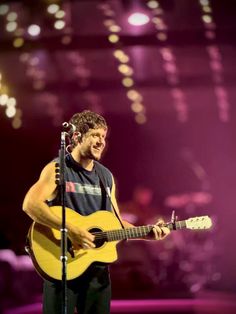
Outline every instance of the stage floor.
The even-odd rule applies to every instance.
[[[155,313],[162,314],[160,313],[171,314],[178,313],[185,314],[189,313],[202,314],[236,314],[236,299],[231,296],[223,298],[199,299],[173,299],[157,300],[153,299],[147,300],[112,300],[111,307],[111,314],[116,313],[121,313],[126,314],[131,313],[148,314]],[[42,314],[42,306],[41,302],[37,302],[37,303],[21,306],[5,310],[3,314]]]

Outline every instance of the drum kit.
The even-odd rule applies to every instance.
[[[212,270],[211,265],[211,259],[214,254],[214,245],[212,237],[212,232],[195,232],[179,230],[171,233],[164,241],[154,242],[156,241],[133,241],[136,243],[125,243],[120,245],[120,264],[127,264],[124,266],[130,268],[130,272],[135,270],[144,273],[148,281],[152,280],[153,285],[157,287],[165,286],[167,290],[180,285],[190,292],[198,292],[204,285]],[[191,216],[201,216],[207,214],[206,209],[212,201],[212,194],[208,192],[200,191],[170,195],[165,198],[164,204],[167,209],[175,209],[176,213],[181,216],[177,220],[187,219]],[[127,212],[124,218],[135,223],[135,215]],[[170,217],[164,217],[164,221],[168,221]],[[206,265],[200,268],[199,265]]]

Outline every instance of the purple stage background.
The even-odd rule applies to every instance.
[[[11,313],[17,313],[15,307],[34,303],[32,313],[40,312],[42,280],[35,272],[24,250],[25,237],[31,221],[21,210],[23,198],[28,188],[36,181],[43,166],[57,155],[60,144],[60,125],[74,113],[86,109],[93,110],[104,115],[110,127],[106,152],[102,162],[113,172],[117,185],[117,195],[123,216],[138,224],[154,222],[159,216],[169,221],[173,208],[180,220],[195,216],[209,215],[213,221],[212,230],[194,233],[188,230],[173,232],[167,240],[156,243],[143,241],[126,242],[119,245],[119,261],[111,266],[114,301],[123,300],[112,311],[116,313],[143,313],[166,312],[217,313],[224,309],[226,314],[235,312],[236,276],[235,224],[236,216],[236,115],[235,24],[236,14],[234,1],[182,0],[143,1],[139,0],[124,0],[34,1],[34,7],[31,1],[0,1],[0,106],[1,182],[0,257],[0,301],[2,308]],[[132,25],[142,22],[142,15],[129,24],[128,19],[135,12],[145,14],[148,21],[143,25]],[[149,196],[145,204],[139,204],[135,197],[143,188]],[[54,14],[47,11],[50,3],[59,5]],[[129,300],[143,300],[143,307],[138,303]],[[198,310],[194,304],[198,299],[200,306]],[[161,307],[167,302],[171,307]]]

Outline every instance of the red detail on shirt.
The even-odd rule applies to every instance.
[[[75,183],[71,182],[66,182],[66,192],[75,192],[73,193],[77,192],[75,190]]]

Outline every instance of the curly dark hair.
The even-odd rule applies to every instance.
[[[76,132],[78,132],[81,134],[81,138],[91,129],[103,128],[106,129],[108,128],[106,121],[102,116],[94,112],[88,110],[84,110],[84,111],[74,114],[69,121],[69,123],[73,124],[76,128]],[[72,139],[72,144],[74,148],[75,144]]]

